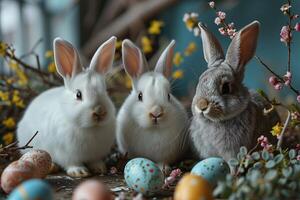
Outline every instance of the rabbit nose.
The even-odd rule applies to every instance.
[[[202,111],[204,111],[208,108],[209,102],[208,103],[207,99],[203,98],[200,98],[197,103],[197,107]]]
[[[96,121],[101,121],[106,115],[107,114],[105,110],[102,106],[99,106],[95,107],[92,113],[92,118]]]
[[[149,116],[154,119],[157,119],[163,116],[163,108],[160,106],[153,106],[150,111]]]

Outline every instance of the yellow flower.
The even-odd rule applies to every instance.
[[[51,62],[48,66],[48,72],[52,73],[56,73],[56,67],[54,62]]]
[[[3,101],[8,101],[9,99],[9,93],[8,92],[0,91],[0,99]]]
[[[283,128],[283,126],[279,123],[276,124],[276,125],[272,127],[272,131],[271,132],[273,136],[277,136],[278,137],[280,135]]]
[[[9,67],[13,70],[15,71],[19,69],[19,64],[16,62],[11,60],[10,62],[9,60]]]
[[[180,52],[176,52],[173,59],[173,63],[177,66],[178,66],[183,62],[183,58]]]
[[[45,56],[46,58],[50,58],[54,56],[52,55],[54,55],[52,50],[48,50],[47,52],[46,50]]]
[[[189,56],[194,52],[195,52],[197,47],[195,43],[196,42],[193,42],[189,43],[188,47],[185,49],[184,54],[185,56]]]
[[[23,86],[28,84],[28,79],[26,75],[23,70],[18,69],[17,71],[16,69],[16,73],[19,79],[18,82],[19,85]]]
[[[163,27],[164,23],[162,21],[154,20],[150,22],[150,27],[149,25],[148,32],[150,34],[157,35],[161,33],[161,27]]]
[[[14,119],[11,117],[8,118],[4,120],[3,120],[2,124],[8,128],[12,128],[15,127],[16,124]]]
[[[7,45],[3,42],[0,41],[0,56],[5,56],[6,48],[7,50]]]
[[[129,89],[133,88],[132,87],[132,82],[128,75],[126,75],[125,78],[125,87]]]
[[[181,79],[183,76],[184,75],[182,70],[177,70],[173,72],[172,77],[174,79]]]
[[[14,138],[14,134],[11,132],[9,132],[5,134],[2,139],[3,139],[5,145],[11,144],[13,142]]]
[[[153,51],[152,44],[150,43],[152,43],[150,39],[146,36],[144,36],[141,38],[141,42],[143,51],[145,54],[150,53]]]
[[[15,93],[15,91],[12,98],[12,103],[13,103],[17,106],[22,108],[26,107],[25,106],[24,102],[19,95],[19,93]]]
[[[116,45],[116,50],[117,50],[121,49],[122,45],[122,40],[117,40]]]

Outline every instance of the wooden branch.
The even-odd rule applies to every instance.
[[[82,49],[83,54],[88,57],[91,56],[101,43],[102,43],[107,39],[113,35],[120,37],[124,36],[129,27],[133,25],[136,21],[141,20],[145,21],[159,13],[164,9],[176,3],[179,0],[149,0],[145,1],[142,1],[133,5],[129,10],[117,18],[109,25],[104,28],[96,35],[86,42]]]

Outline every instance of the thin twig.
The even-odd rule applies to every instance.
[[[288,13],[289,20],[288,23],[288,38],[289,38],[287,42],[288,52],[288,60],[287,71],[290,72],[291,70],[291,44],[292,36],[291,38],[292,25],[291,27],[292,19],[291,8],[289,8]],[[288,6],[291,6],[291,2],[292,1],[288,0]]]
[[[255,57],[266,69],[282,82],[284,83],[285,82],[283,78],[281,77],[270,68],[267,64],[262,61],[260,57],[256,56]],[[288,86],[295,94],[299,95],[300,93],[292,84],[289,84]]]

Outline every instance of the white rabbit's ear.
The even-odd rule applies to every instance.
[[[224,59],[224,54],[221,46],[219,42],[216,38],[207,28],[204,24],[200,23],[198,25],[201,31],[201,35],[203,48],[204,57],[207,63],[208,63],[208,67],[209,67],[213,66],[215,62],[219,61]]]
[[[116,42],[117,38],[114,36],[112,36],[112,37],[102,44],[97,50],[92,59],[90,64],[90,68],[101,74],[105,74],[106,73],[111,69],[113,63],[115,52]]]
[[[239,31],[232,40],[232,41],[227,51],[226,57],[226,61],[240,78],[242,81],[244,72],[244,67],[250,59],[254,56],[257,44],[260,23],[258,21],[254,21]]]
[[[173,57],[175,44],[175,40],[172,40],[170,43],[163,52],[159,59],[158,60],[154,71],[157,72],[161,73],[166,77],[168,78],[171,74],[172,73]]]
[[[79,55],[77,51],[73,46],[71,43],[60,38],[55,38],[55,39],[53,43],[54,55],[54,59],[58,73],[64,78],[69,78],[74,77],[74,76],[82,71],[82,66],[80,60]]]
[[[129,40],[127,39],[125,39],[122,43],[122,57],[123,63],[125,70],[128,74],[133,80],[136,79],[145,71],[146,67],[146,62],[143,54],[139,48]]]

